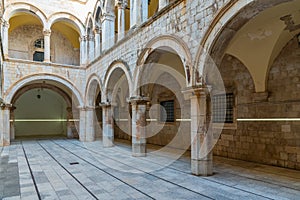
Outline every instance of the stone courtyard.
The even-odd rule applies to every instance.
[[[300,0],[53,0],[49,1],[31,0],[1,0],[0,6],[0,199],[79,199],[266,199],[300,199]]]
[[[300,175],[299,171],[218,157],[214,157],[214,175],[206,177],[190,175],[190,156],[188,152],[179,159],[167,166],[161,164],[172,158],[172,149],[167,153],[154,154],[160,146],[149,145],[147,157],[131,157],[131,147],[124,141],[117,141],[113,148],[103,148],[101,140],[90,143],[82,143],[76,140],[54,139],[50,140],[19,140],[6,147],[1,147],[0,178],[0,199],[26,199],[30,200],[39,199],[80,199],[202,199],[299,199],[300,193]]]

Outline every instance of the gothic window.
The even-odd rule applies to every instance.
[[[163,122],[174,122],[175,120],[175,113],[174,104],[174,100],[170,100],[168,101],[164,101],[160,102],[161,107],[160,116],[160,121]]]
[[[212,99],[213,107],[212,113],[213,117],[213,122],[216,123],[233,123],[234,121],[234,94],[232,93],[228,93],[224,94],[214,95]]]

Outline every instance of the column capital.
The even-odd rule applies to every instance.
[[[81,111],[90,111],[95,109],[95,107],[93,106],[82,106],[77,108]],[[68,107],[67,110],[69,109]]]
[[[194,86],[188,87],[182,90],[182,93],[186,95],[189,95],[190,97],[195,96],[199,96],[206,95],[210,93],[212,89],[212,86],[208,85],[203,85],[201,86]]]
[[[87,35],[82,35],[84,36],[80,36],[79,39],[80,42],[84,42],[87,41],[88,37]]]
[[[2,102],[0,105],[1,110],[10,110],[16,108],[11,104],[9,104]]]
[[[100,26],[95,26],[94,30],[94,34],[100,34],[102,29],[101,28]]]
[[[115,16],[114,13],[103,13],[101,17],[101,22],[106,21],[104,20],[113,21],[115,20]]]
[[[150,98],[149,97],[139,96],[134,96],[132,97],[131,97],[128,99],[127,100],[128,103],[135,104],[145,104],[150,101]]]
[[[127,7],[128,3],[128,1],[126,0],[115,0],[115,6],[117,6],[119,10],[120,9],[125,9]]]
[[[9,28],[9,22],[2,18],[1,19],[1,25],[5,27]]]
[[[50,36],[51,34],[51,30],[47,29],[43,30],[44,37],[45,36]]]
[[[103,102],[99,103],[99,106],[103,108],[107,108],[112,107],[112,106],[111,102]]]

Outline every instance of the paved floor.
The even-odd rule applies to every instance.
[[[0,199],[68,199],[72,200],[77,199],[81,200],[86,199],[256,199],[300,199],[300,172],[286,169],[215,157],[214,161],[215,165],[214,169],[215,175],[208,177],[198,177],[190,174],[189,156],[185,155],[173,162],[176,158],[176,154],[180,153],[170,149],[166,152],[157,152],[157,147],[148,145],[149,150],[153,151],[144,158],[135,158],[130,156],[130,146],[123,143],[111,148],[103,148],[101,142],[84,143],[74,140],[67,140],[57,139],[55,140],[37,140],[14,142],[11,146],[0,148],[1,157],[0,164]]]

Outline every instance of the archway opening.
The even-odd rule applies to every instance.
[[[116,68],[112,73],[109,79],[107,90],[107,101],[111,102],[112,107],[113,111],[114,131],[114,138],[118,140],[119,142],[124,143],[131,143],[131,110],[129,102],[128,104],[129,92],[129,83],[124,71],[120,68]]]
[[[88,97],[88,106],[94,109],[93,115],[91,117],[93,118],[87,120],[92,120],[93,126],[93,128],[95,132],[95,138],[93,139],[101,139],[103,134],[102,129],[103,131],[103,123],[102,119],[103,115],[102,108],[100,105],[102,101],[100,84],[95,79],[91,81],[89,85],[87,99]]]
[[[42,80],[40,81],[36,81],[26,85],[17,91],[12,100],[13,108],[11,111],[11,139],[28,138],[51,138],[55,137],[70,138],[78,138],[78,134],[77,130],[78,124],[78,111],[72,107],[72,98],[66,90],[57,83],[49,81]]]
[[[43,41],[43,26],[41,20],[34,14],[28,11],[20,11],[11,16],[9,20],[8,41],[8,54],[10,58],[14,58],[28,60],[43,61],[43,54],[44,52],[43,45],[38,46],[36,45],[37,41]],[[39,59],[33,59],[37,57],[34,55],[38,55]]]
[[[174,50],[168,47],[161,47],[150,53],[142,67],[142,72],[139,80],[140,92],[142,96],[151,97],[147,107],[147,143],[161,146],[162,147],[168,147],[164,149],[178,149],[182,150],[181,153],[190,148],[190,101],[184,98],[182,91],[186,86],[186,80],[185,69],[180,57]],[[147,152],[151,152],[150,148]]]
[[[293,109],[299,106],[299,95],[297,85],[299,74],[299,67],[298,63],[299,57],[299,43],[297,37],[300,31],[298,9],[300,0],[283,2],[275,1],[255,1],[250,5],[245,7],[223,27],[222,32],[216,37],[209,53],[217,65],[225,85],[224,95],[233,94],[233,102],[224,107],[228,112],[228,107],[232,108],[232,121],[225,124],[220,137],[214,149],[214,154],[220,156],[291,168],[299,170],[299,162],[291,158],[298,156],[298,152],[291,152],[286,149],[299,147],[298,131],[295,127],[299,126],[297,120],[300,115],[298,111]],[[245,19],[244,23],[237,23],[241,18]],[[211,103],[218,108],[217,101]],[[218,123],[213,125],[217,130]],[[212,79],[207,81],[212,84]]]
[[[74,25],[68,20],[61,19],[52,24],[51,29],[51,46],[50,44],[51,49],[50,51],[51,61],[55,63],[65,64],[72,65],[77,65],[77,67],[80,63],[80,47],[79,38],[80,36],[79,31],[75,25]]]

